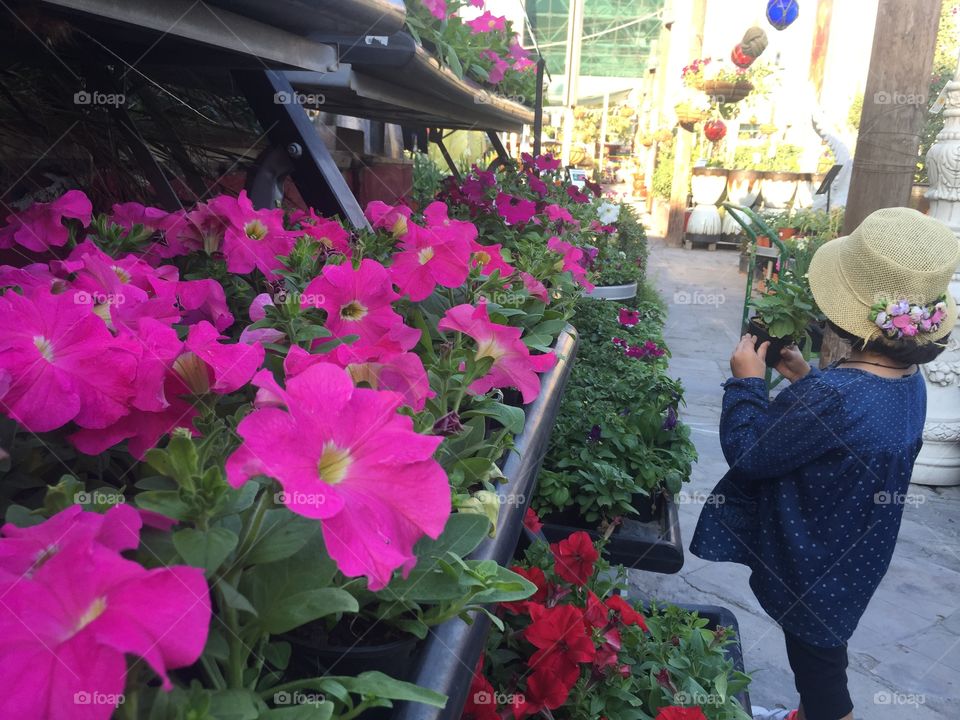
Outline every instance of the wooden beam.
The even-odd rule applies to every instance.
[[[848,234],[875,210],[887,207],[908,206],[918,158],[920,135],[927,110],[927,98],[941,10],[941,0],[879,0],[871,60],[864,99],[850,191],[847,204],[844,233]]]
[[[685,216],[689,191],[690,176],[692,171],[691,155],[694,145],[695,134],[681,129],[677,135],[675,148],[674,169],[666,243],[673,245],[680,245],[683,238]],[[700,57],[702,53],[707,0],[692,0],[688,30],[690,39],[689,52],[689,60]],[[685,17],[679,10],[683,3],[677,3],[678,12],[674,16],[679,19]],[[673,32],[682,31],[683,25],[679,22],[674,27]]]

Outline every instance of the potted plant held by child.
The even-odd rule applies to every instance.
[[[749,302],[755,313],[748,323],[747,332],[758,337],[758,346],[765,342],[770,342],[766,355],[766,363],[768,367],[774,367],[779,363],[782,350],[792,344],[802,347],[805,341],[809,324],[819,321],[814,303],[808,289],[788,275],[769,281],[767,294]]]

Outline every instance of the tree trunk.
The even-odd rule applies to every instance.
[[[684,232],[684,224],[691,171],[691,155],[695,135],[680,128],[676,139],[673,175],[667,236],[667,243],[671,245],[681,245]],[[706,0],[693,0],[689,23],[690,41],[690,61],[702,55],[704,28],[706,12]],[[679,23],[674,28],[674,34],[680,28]],[[683,17],[678,7],[677,18]]]
[[[868,214],[882,208],[908,205],[917,164],[921,131],[927,109],[929,86],[941,9],[941,0],[879,0],[878,13],[849,196],[846,208],[845,235],[856,228]]]

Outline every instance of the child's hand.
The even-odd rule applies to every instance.
[[[764,378],[766,371],[765,356],[770,343],[765,342],[756,348],[757,337],[746,333],[741,339],[734,351],[730,361],[732,375],[737,378],[746,378],[751,377]]]
[[[775,368],[778,372],[792,383],[805,377],[810,371],[810,366],[798,348],[795,344],[785,348],[781,352],[781,360]]]

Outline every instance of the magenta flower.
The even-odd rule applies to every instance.
[[[283,223],[283,211],[279,209],[255,210],[244,189],[237,198],[223,195],[211,200],[207,205],[224,225],[222,250],[226,258],[227,268],[230,272],[243,274],[250,273],[256,268],[269,277],[283,265],[277,256],[287,256],[294,245],[293,233],[285,230]]]
[[[471,258],[471,267],[480,267],[482,276],[489,276],[495,271],[500,271],[500,278],[507,278],[516,271],[502,258],[502,244],[483,245],[475,241],[472,243]]]
[[[515,36],[510,44],[508,54],[514,60],[513,67],[514,70],[521,71],[536,65],[536,63],[530,59],[530,52],[521,46],[519,36]]]
[[[233,324],[234,319],[227,306],[224,288],[220,283],[212,279],[200,279],[202,280],[178,281],[176,288],[176,294],[178,302],[182,310],[181,322],[185,324],[194,324],[202,320],[209,321],[219,331],[224,331]]]
[[[529,188],[542,197],[544,197],[549,193],[549,189],[546,183],[538,177],[531,173],[528,173],[527,176]]]
[[[387,269],[374,260],[364,259],[355,270],[351,264],[324,266],[322,274],[311,281],[304,292],[303,305],[321,308],[327,312],[326,327],[336,337],[359,336],[356,346],[376,345],[385,351],[402,352],[411,349],[420,339],[420,331],[404,325],[403,319],[393,308],[392,303],[400,298],[393,289]]]
[[[426,299],[438,285],[449,288],[455,288],[463,284],[469,274],[471,245],[477,234],[476,228],[470,223],[448,220],[446,224],[438,224],[424,228],[411,223],[408,232],[401,242],[401,250],[394,255],[390,270],[391,278],[403,294],[407,295],[415,302]]]
[[[494,363],[486,375],[474,381],[469,388],[472,393],[481,395],[496,387],[514,387],[520,390],[524,404],[532,402],[540,393],[540,381],[537,374],[551,369],[556,363],[556,356],[552,353],[533,356],[521,339],[522,329],[493,323],[489,318],[485,301],[475,307],[466,303],[451,308],[438,323],[438,329],[460,332],[474,339],[477,345],[476,358],[491,357]]]
[[[589,196],[584,193],[575,185],[570,185],[565,189],[568,195],[576,204],[585,204],[590,202]]]
[[[528,223],[533,218],[536,213],[536,204],[532,201],[517,197],[502,192],[497,195],[495,203],[496,208],[499,213],[504,219],[507,225],[516,225]]]
[[[507,61],[499,56],[495,51],[487,49],[481,52],[481,57],[494,63],[488,73],[487,82],[495,85],[500,83],[506,75],[506,72],[511,68],[511,64]]]
[[[136,224],[154,230],[163,229],[167,224],[171,214],[162,209],[143,205],[136,202],[125,203],[113,205],[110,217],[111,222],[128,230]]]
[[[173,688],[166,671],[196,663],[206,643],[211,617],[209,593],[202,569],[180,566],[148,570],[120,555],[117,548],[90,537],[89,526],[103,521],[88,518],[91,512],[72,515],[79,532],[68,529],[57,538],[56,551],[36,558],[28,575],[14,575],[5,567],[0,568],[0,588],[5,612],[0,613],[0,680],[6,690],[0,698],[0,716],[65,720],[107,720],[121,701],[127,674],[126,653],[140,657],[159,675],[164,690]],[[0,547],[11,541],[23,547],[23,535],[48,533],[42,525],[22,532],[19,538],[0,540]],[[141,521],[131,509],[126,531],[138,538]],[[47,522],[59,522],[59,515]]]
[[[417,412],[423,410],[426,400],[435,396],[429,385],[429,379],[420,357],[414,353],[383,353],[373,346],[365,347],[341,346],[329,353],[311,354],[297,346],[292,346],[284,361],[284,371],[288,379],[300,374],[309,367],[322,362],[332,363],[347,371],[357,387],[366,386],[374,390],[394,391],[403,397],[403,403]]]
[[[536,157],[534,160],[534,164],[537,169],[543,171],[553,171],[558,170],[561,166],[561,162],[560,158],[555,158],[552,154],[548,153]]]
[[[471,28],[472,34],[479,34],[506,30],[506,17],[494,16],[490,11],[486,11],[478,17],[463,23]]]
[[[520,273],[525,288],[530,295],[539,299],[545,303],[549,303],[549,297],[547,289],[543,283],[529,273],[525,272]]]
[[[89,305],[75,302],[73,293],[54,295],[43,289],[36,289],[27,296],[9,291],[0,298],[0,370],[9,373],[10,387],[0,400],[0,406],[6,414],[33,432],[43,432],[58,428],[71,421],[85,428],[104,428],[127,413],[127,401],[133,393],[132,384],[136,368],[136,356],[113,337],[102,320],[93,313]]]
[[[423,4],[434,17],[440,20],[445,20],[448,16],[448,10],[445,0],[422,0]]]
[[[48,203],[36,203],[20,213],[9,215],[6,219],[8,226],[0,230],[0,248],[11,248],[16,244],[36,252],[41,252],[53,247],[60,247],[66,244],[69,238],[69,230],[63,223],[64,218],[78,220],[85,227],[91,223],[92,205],[89,199],[82,191],[70,190],[58,199]]]
[[[579,222],[575,220],[568,210],[556,204],[551,204],[546,207],[544,211],[548,218],[551,222],[566,223],[574,225],[579,225]]]
[[[633,327],[639,323],[640,314],[639,311],[632,311],[626,308],[619,308],[618,321],[623,327]]]
[[[548,249],[563,256],[561,261],[558,265],[558,272],[570,272],[576,282],[589,291],[595,287],[587,279],[586,272],[581,262],[585,256],[583,250],[561,240],[557,237],[551,237],[546,245]]]
[[[373,201],[368,204],[364,214],[374,228],[387,230],[397,239],[404,237],[408,230],[408,223],[412,214],[410,208],[404,205],[391,206],[379,201]]]
[[[224,343],[216,328],[204,321],[191,326],[186,342],[180,342],[172,329],[146,318],[140,325],[138,335],[129,343],[142,349],[137,373],[136,396],[130,404],[130,414],[100,430],[80,430],[68,438],[80,451],[93,456],[127,439],[129,452],[139,459],[164,436],[179,427],[195,431],[192,422],[198,413],[193,404],[193,396],[232,393],[246,385],[264,360],[264,349],[260,344]]]
[[[254,410],[236,428],[244,443],[227,461],[228,481],[236,488],[257,474],[273,477],[284,487],[284,503],[295,513],[321,520],[327,550],[345,576],[367,576],[370,590],[385,588],[397,567],[406,575],[416,564],[412,546],[424,535],[435,539],[441,533],[450,513],[450,488],[447,476],[432,456],[443,438],[415,433],[411,417],[396,413],[401,401],[397,394],[354,387],[348,373],[326,362],[312,366],[286,382],[286,391],[275,389],[286,408],[262,407]]]
[[[301,229],[299,233],[307,236],[316,241],[327,251],[343,254],[349,257],[352,251],[350,245],[350,234],[342,225],[334,220],[317,216],[313,209],[293,213],[290,219],[292,223],[300,224]]]

